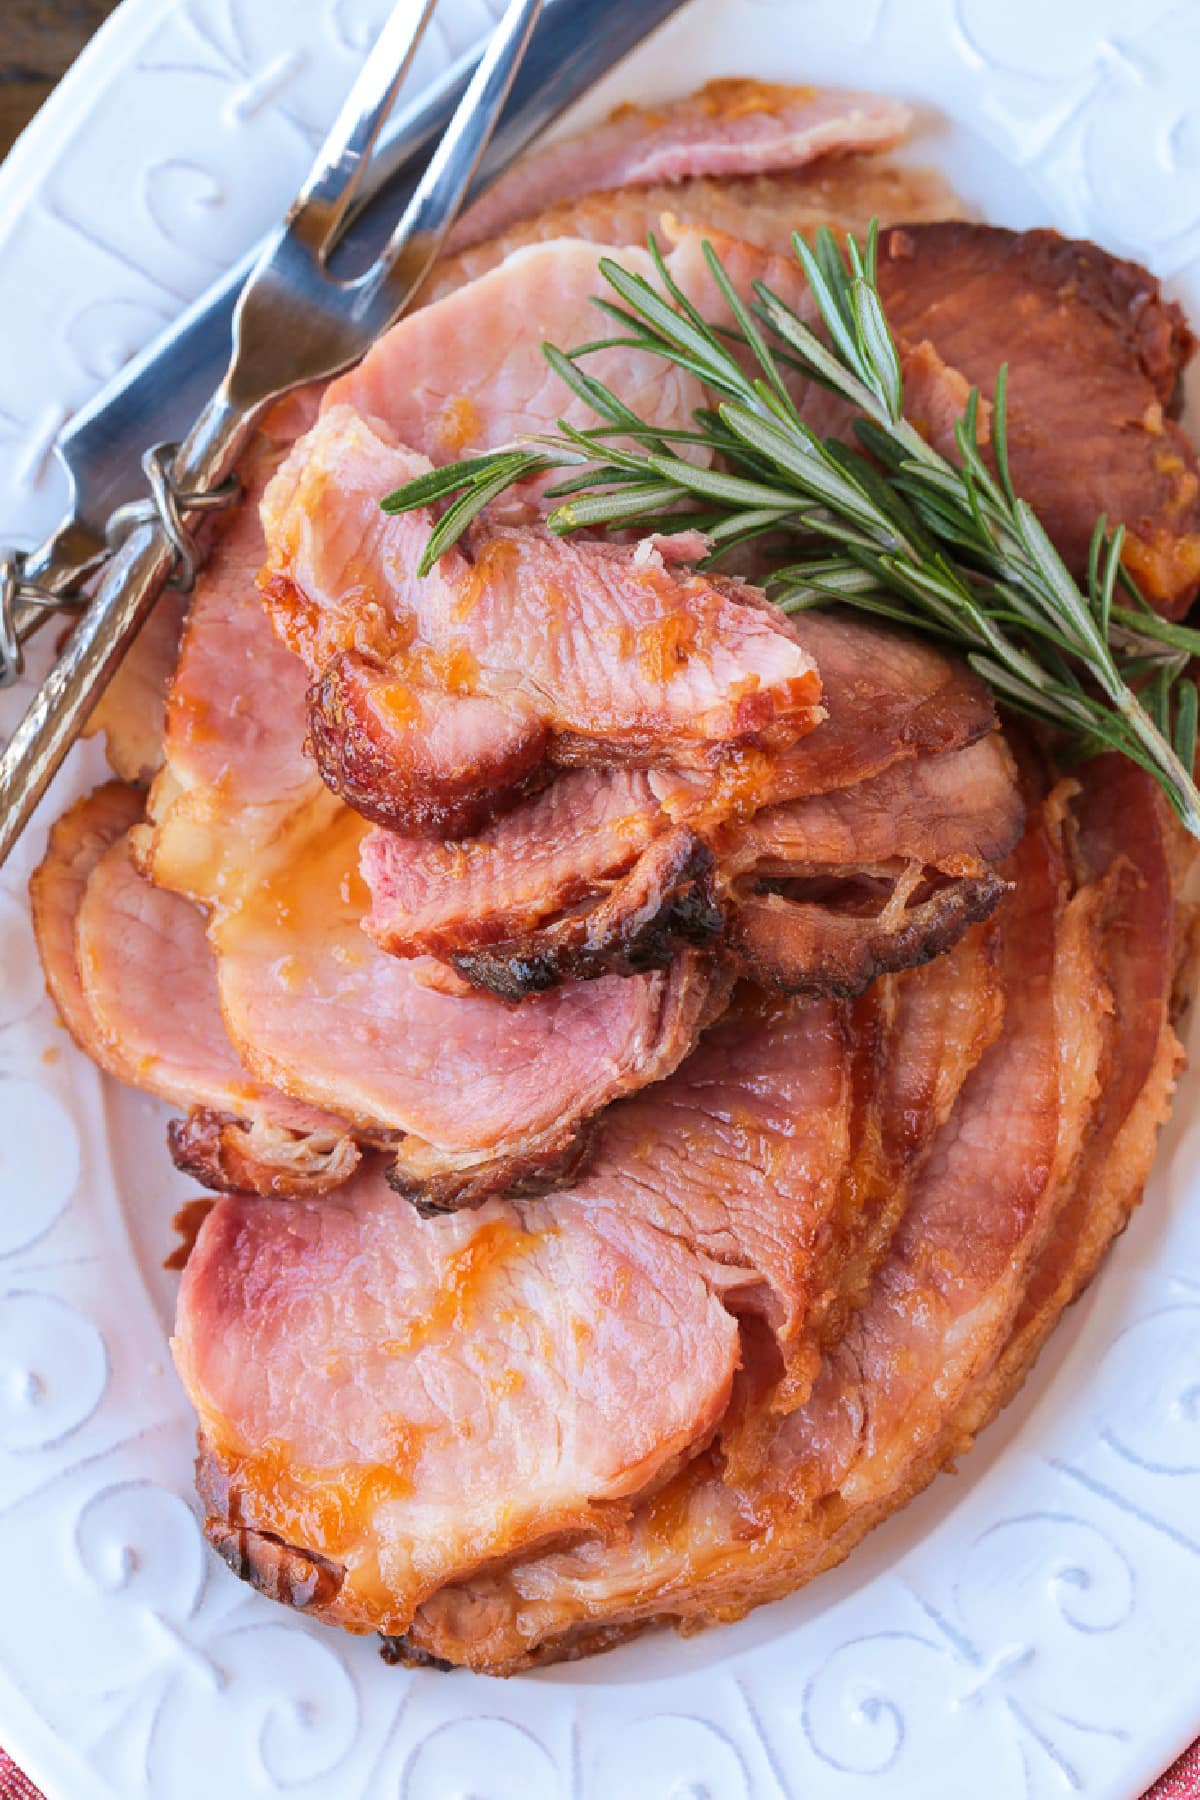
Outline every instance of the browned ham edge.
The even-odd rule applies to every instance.
[[[127,837],[142,815],[143,799],[134,789],[111,782],[79,801],[52,829],[46,856],[30,882],[36,939],[51,995],[76,1043],[110,1074],[189,1110],[168,1126],[168,1144],[178,1168],[212,1189],[262,1193],[322,1194],[341,1184],[358,1164],[360,1150],[343,1122],[317,1114],[252,1079],[230,1045],[221,1019],[202,917],[187,901],[152,887],[132,868]]]
[[[168,1146],[177,1169],[216,1191],[277,1195],[316,1196],[333,1191],[348,1179],[358,1163],[360,1152],[354,1138],[346,1134],[311,1132],[300,1135],[262,1120],[248,1120],[200,1106],[168,1125]]]
[[[630,974],[667,966],[682,946],[714,947],[724,928],[724,914],[715,892],[716,863],[712,851],[685,827],[668,828],[637,858],[630,872],[616,879],[596,904],[583,911],[568,911],[562,918],[525,936],[481,944],[477,949],[451,952],[449,961],[469,982],[514,1001],[567,980],[592,979],[607,972]]]
[[[1008,443],[1011,474],[1017,491],[1033,502],[1048,533],[1078,578],[1086,574],[1090,539],[1097,516],[1128,527],[1123,557],[1149,600],[1170,618],[1183,615],[1200,586],[1200,467],[1193,444],[1175,421],[1182,402],[1182,374],[1193,353],[1194,339],[1178,304],[1164,299],[1158,281],[1136,263],[1113,257],[1094,245],[1044,230],[1021,232],[952,220],[898,225],[881,235],[880,293],[893,330],[914,349],[926,341],[949,372],[990,399],[999,365],[1008,363]],[[953,456],[953,423],[959,407],[924,420],[934,445]]]
[[[739,897],[731,910],[724,955],[742,975],[790,993],[852,997],[862,992],[881,975],[921,965],[949,950],[971,925],[990,917],[1006,890],[1006,883],[991,872],[956,877],[941,886],[924,881],[922,869],[910,866],[895,878],[886,871],[866,871],[858,878],[793,878]],[[845,910],[838,904],[837,888],[851,899]],[[882,899],[871,893],[878,886]],[[864,897],[855,904],[856,891]]]
[[[512,1000],[568,980],[666,965],[681,943],[708,944],[737,971],[787,991],[853,995],[880,974],[920,963],[950,947],[968,926],[991,913],[1005,888],[991,867],[1010,850],[1022,827],[1022,808],[1011,760],[998,735],[956,753],[897,762],[866,782],[758,812],[747,824],[711,828],[708,843],[690,827],[671,824],[646,778],[596,772],[568,777],[470,842],[438,846],[376,832],[364,840],[363,872],[374,899],[366,929],[392,954],[445,956],[471,982]]]

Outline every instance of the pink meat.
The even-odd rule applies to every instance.
[[[305,668],[275,637],[245,573],[261,552],[261,528],[251,505],[239,514],[198,586],[169,707],[165,766],[155,785],[142,852],[156,879],[213,907],[210,929],[223,1017],[241,1055],[257,1076],[304,1103],[339,1113],[368,1134],[402,1133],[403,1184],[421,1194],[495,1189],[581,1147],[586,1120],[613,1098],[664,1074],[686,1054],[704,1017],[723,998],[723,978],[686,956],[667,971],[545,995],[514,1011],[467,992],[446,967],[428,958],[407,966],[379,951],[360,928],[370,901],[356,874],[362,822],[328,794],[303,750]]]
[[[689,1248],[630,1214],[565,1198],[526,1208],[495,1200],[478,1212],[424,1225],[369,1171],[323,1204],[223,1200],[205,1222],[184,1273],[174,1348],[178,1368],[200,1420],[207,1487],[236,1492],[240,1527],[311,1547],[344,1570],[338,1599],[347,1623],[402,1631],[425,1594],[485,1560],[619,1520],[625,1502],[661,1478],[710,1435],[726,1406],[738,1354],[736,1325],[713,1290],[721,1271]]]
[[[278,631],[321,678],[313,700],[313,738],[326,780],[369,816],[399,828],[439,830],[430,807],[461,808],[466,794],[495,809],[503,803],[498,770],[518,789],[543,762],[651,765],[705,770],[743,748],[786,749],[819,720],[819,676],[785,619],[739,583],[705,578],[667,563],[659,550],[557,538],[540,529],[476,524],[464,545],[446,552],[427,577],[416,569],[434,520],[426,510],[389,517],[378,502],[430,464],[345,407],[327,409],[269,486],[262,508],[269,557],[260,582]],[[454,739],[454,758],[443,768],[430,766],[428,708],[434,701],[449,714],[469,707],[471,720]],[[363,687],[363,655],[378,663],[378,680]]]
[[[743,176],[796,168],[832,153],[886,148],[902,138],[912,117],[907,106],[883,96],[832,89],[779,86],[739,78],[712,81],[698,92],[652,108],[624,105],[599,126],[525,158],[499,179],[460,221],[449,241],[453,251],[498,235],[516,221],[557,202],[592,192],[704,176]]]

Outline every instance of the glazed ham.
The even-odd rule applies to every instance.
[[[1103,1181],[1105,1233],[1119,1226],[1142,1183],[1178,1054],[1167,1014],[1173,966],[1167,822],[1145,791],[1133,879],[1107,825],[1127,777],[1101,764],[1072,824],[1069,787],[1043,795],[1031,765],[1031,824],[1004,872],[1014,882],[995,919],[927,969],[889,978],[854,1006],[771,1001],[746,990],[692,1060],[657,1090],[612,1113],[593,1171],[567,1195],[541,1204],[596,1219],[613,1210],[696,1255],[741,1331],[740,1367],[714,1438],[708,1418],[682,1468],[653,1477],[607,1527],[596,1521],[571,1543],[522,1557],[513,1534],[483,1539],[485,1568],[428,1594],[400,1634],[417,1583],[387,1513],[374,1502],[385,1478],[358,1467],[362,1430],[324,1441],[320,1480],[372,1499],[369,1508],[292,1507],[286,1481],[225,1447],[248,1391],[232,1366],[243,1331],[269,1332],[276,1304],[286,1304],[293,1331],[322,1333],[308,1366],[341,1340],[325,1282],[319,1305],[295,1308],[297,1233],[268,1225],[239,1264],[232,1309],[201,1235],[198,1270],[181,1307],[182,1369],[202,1408],[202,1483],[211,1539],[247,1578],[334,1621],[392,1629],[393,1653],[503,1671],[603,1647],[652,1620],[732,1617],[838,1561],[866,1529],[928,1480],[1020,1378],[1040,1330],[1099,1255],[1071,1203],[1084,1178]],[[418,1342],[445,1306],[463,1318],[457,1277],[413,1314]],[[294,1384],[256,1424],[258,1435],[290,1442]],[[597,1396],[567,1377],[554,1441]],[[479,1457],[502,1454],[511,1428],[496,1397]],[[197,1376],[190,1344],[220,1337],[229,1347]],[[394,1570],[364,1610],[357,1568]],[[495,1340],[465,1317],[456,1355]],[[1129,1078],[1110,1088],[1127,1030],[1133,1033]],[[425,1491],[406,1439],[402,1480]],[[497,1527],[525,1516],[509,1489]],[[430,1447],[431,1498],[440,1491],[439,1458]],[[418,1574],[433,1585],[429,1549],[421,1547]],[[411,1280],[403,1261],[391,1265],[397,1287]]]
[[[842,1243],[861,1234],[871,1209],[843,1191],[850,1134],[857,1118],[854,1055],[873,1057],[881,1033],[837,1005],[779,1004],[746,990],[696,1056],[660,1088],[610,1115],[595,1168],[576,1188],[524,1208],[494,1201],[476,1213],[417,1226],[384,1201],[378,1180],[365,1173],[323,1208],[226,1202],[204,1224],[182,1288],[175,1355],[201,1419],[201,1483],[211,1539],[238,1571],[277,1596],[319,1605],[350,1626],[402,1631],[420,1600],[461,1568],[567,1532],[620,1532],[634,1498],[657,1488],[708,1443],[728,1404],[739,1349],[734,1315],[761,1319],[801,1384],[812,1376],[811,1317]],[[928,1144],[939,1105],[932,1082],[903,1115],[916,1152]],[[944,1062],[944,1107],[980,1051],[966,1031]],[[284,1362],[319,1372],[317,1381],[278,1379]],[[903,1192],[906,1173],[893,1134],[891,1178]],[[932,983],[928,1007],[914,991],[916,1015],[942,1013]]]
[[[908,966],[950,946],[970,923],[992,911],[1002,890],[990,866],[1009,852],[1021,828],[1021,804],[1011,760],[997,734],[959,751],[913,759],[897,733],[894,760],[883,772],[856,783],[852,756],[842,765],[851,785],[761,810],[747,823],[690,826],[672,821],[654,793],[654,777],[626,771],[572,772],[471,839],[442,845],[376,829],[363,842],[362,871],[373,900],[366,928],[392,954],[444,956],[470,981],[511,999],[571,979],[662,965],[680,944],[709,944],[754,976],[793,991],[854,993],[886,969]],[[833,726],[844,701],[836,683],[825,692]],[[862,690],[844,700],[863,707]]]
[[[296,449],[266,492],[262,510],[269,557],[260,583],[277,629],[318,677],[309,711],[314,753],[327,784],[368,817],[399,830],[461,837],[559,766],[621,764],[707,770],[747,749],[784,750],[819,722],[820,678],[786,621],[740,583],[676,568],[658,548],[560,540],[538,528],[479,525],[424,578],[415,570],[433,522],[426,510],[388,518],[379,498],[431,466],[346,407],[332,407]]]
[[[905,105],[879,96],[832,89],[778,86],[749,80],[727,79],[711,82],[698,92],[651,109],[624,105],[597,128],[525,158],[503,175],[457,224],[448,242],[451,252],[501,235],[515,222],[556,203],[605,190],[644,187],[699,176],[747,176],[797,168],[831,154],[890,147],[903,137],[912,115]]]
[[[725,1001],[730,978],[708,960],[683,952],[667,967],[626,981],[618,977],[538,997],[515,1012],[469,990],[448,966],[429,957],[404,964],[380,951],[360,928],[369,900],[356,875],[363,822],[328,792],[303,751],[305,668],[274,636],[247,573],[261,555],[261,531],[252,504],[230,526],[196,590],[169,701],[164,767],[151,793],[149,823],[136,834],[137,856],[147,874],[207,908],[222,1017],[240,1056],[257,1077],[305,1104],[347,1118],[358,1138],[396,1143],[391,1179],[423,1207],[451,1206],[499,1192],[536,1189],[566,1176],[588,1149],[590,1119],[610,1101],[670,1072]],[[279,451],[267,448],[256,476],[260,485]]]
[[[482,276],[405,316],[373,346],[361,362],[327,387],[322,404],[325,411],[349,407],[367,421],[383,421],[398,440],[439,466],[477,450],[500,447],[525,433],[552,430],[560,417],[580,429],[596,424],[592,410],[551,370],[541,350],[544,340],[568,347],[595,338],[601,318],[593,302],[604,285],[598,264],[608,245],[558,238],[522,249]],[[622,348],[598,351],[588,359],[588,371],[616,391],[643,418],[665,430],[690,427],[693,410],[704,400],[700,382],[691,374],[646,353]],[[629,269],[651,280],[655,266],[644,248],[630,247],[620,253]],[[521,511],[527,494],[505,497],[505,516]]]
[[[46,857],[31,881],[31,905],[38,947],[50,992],[74,1040],[108,1073],[188,1111],[170,1126],[170,1143],[177,1165],[212,1188],[268,1194],[326,1192],[349,1177],[360,1155],[344,1121],[300,1103],[254,1078],[232,1048],[222,1020],[213,965],[200,912],[185,900],[148,884],[131,861],[129,834],[142,815],[142,796],[114,782],[81,800],[53,828]]]
[[[169,592],[160,597],[91,714],[84,729],[84,735],[104,734],[106,757],[115,774],[123,781],[147,785],[161,766],[167,692],[177,659],[186,606],[184,596]]]
[[[1191,442],[1175,421],[1182,402],[1181,375],[1193,351],[1193,337],[1177,304],[1163,299],[1158,282],[1141,267],[1050,231],[1013,232],[977,224],[946,222],[899,227],[882,235],[879,287],[892,328],[913,347],[927,340],[943,364],[989,398],[1000,363],[1009,365],[1009,457],[1014,486],[1036,506],[1050,536],[1077,576],[1086,572],[1091,532],[1099,515],[1128,528],[1123,557],[1148,599],[1171,618],[1183,614],[1200,585],[1200,468]],[[952,454],[949,420],[930,419],[934,444]]]
[[[377,1629],[381,1612],[402,1630],[422,1598],[479,1561],[621,1519],[630,1497],[660,1482],[709,1438],[726,1407],[737,1359],[737,1328],[718,1297],[725,1270],[620,1208],[588,1208],[566,1197],[525,1209],[506,1201],[429,1227],[397,1201],[377,1174],[367,1173],[323,1204],[222,1201],[205,1221],[184,1274],[174,1349],[178,1367],[201,1421],[204,1490],[209,1508],[226,1516],[211,1536],[230,1561],[249,1568],[263,1532],[275,1546],[302,1543],[315,1590],[326,1580],[347,1625]]]
[[[868,154],[903,128],[903,108],[858,97],[722,83],[649,117],[627,111],[497,183],[437,269],[421,306],[324,394],[295,395],[270,417],[245,472],[247,490],[193,596],[161,726],[172,619],[159,621],[108,720],[111,755],[151,796],[112,783],[60,820],[32,890],[39,947],[64,1020],[101,1067],[190,1109],[171,1129],[177,1162],[223,1189],[187,1255],[173,1353],[200,1423],[198,1480],[208,1539],[261,1592],[353,1631],[380,1631],[388,1658],[504,1673],[608,1647],[652,1623],[732,1619],[824,1570],[963,1450],[1014,1389],[1138,1200],[1179,1063],[1171,994],[1194,946],[1177,894],[1188,859],[1161,793],[1130,763],[1101,757],[1059,783],[1039,748],[999,733],[992,697],[966,667],[929,644],[837,612],[784,620],[746,580],[694,571],[707,547],[696,532],[614,544],[549,536],[542,482],[503,495],[426,580],[414,574],[432,517],[385,518],[377,502],[408,475],[590,413],[544,363],[539,344],[591,338],[602,248],[647,273],[638,242],[654,228],[681,289],[718,325],[729,318],[702,251],[712,236],[740,288],[761,277],[812,317],[789,230],[906,217],[882,242],[881,278],[898,328],[909,416],[947,448],[970,387],[1010,361],[1013,471],[1076,569],[1095,510],[1126,520],[1129,563],[1164,610],[1182,609],[1198,579],[1195,457],[1170,420],[1191,338],[1144,271],[1048,235],[936,222],[954,205],[943,185]],[[611,346],[589,365],[645,417],[672,431],[709,399],[690,372]],[[796,378],[794,399],[815,430],[845,437],[853,420],[830,394]]]
[[[680,954],[668,968],[624,981],[618,976],[541,995],[515,1011],[466,988],[431,958],[402,963],[378,950],[360,929],[368,898],[355,877],[361,822],[344,809],[312,837],[294,836],[288,856],[211,926],[224,1017],[241,1053],[258,1075],[318,1105],[338,1108],[363,1131],[404,1133],[391,1175],[395,1186],[428,1208],[475,1202],[492,1192],[533,1191],[568,1174],[587,1149],[587,1122],[613,1099],[665,1074],[684,1056],[708,1017],[722,1006],[728,978],[696,955]]]
[[[820,225],[863,238],[873,218],[914,222],[960,217],[963,207],[944,180],[931,171],[897,166],[879,155],[848,155],[822,159],[796,172],[747,177],[699,178],[598,192],[543,208],[492,237],[437,262],[422,288],[419,302],[425,307],[492,270],[519,248],[565,238],[612,246],[642,248],[651,233],[666,245],[680,232],[693,228],[709,236],[741,240],[777,253],[789,246],[793,230],[810,239]]]

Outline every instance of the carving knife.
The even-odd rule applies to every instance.
[[[55,448],[71,482],[68,513],[47,540],[22,560],[22,579],[51,595],[67,596],[106,554],[105,527],[119,506],[145,495],[142,457],[149,443],[178,438],[197,413],[228,360],[234,302],[262,246],[257,246],[198,298],[169,329],[135,357],[64,427]],[[476,198],[543,130],[687,0],[548,0],[467,201]],[[376,150],[369,190],[351,216],[337,255],[366,262],[385,227],[401,211],[467,86],[480,56],[472,51],[391,121]],[[47,607],[18,599],[13,609],[17,638],[22,642],[53,614]]]

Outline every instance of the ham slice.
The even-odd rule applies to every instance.
[[[765,1005],[748,992],[720,1038],[645,1101],[611,1113],[597,1167],[579,1187],[526,1208],[494,1201],[475,1213],[418,1225],[365,1174],[320,1210],[232,1201],[216,1209],[201,1231],[180,1292],[176,1361],[201,1418],[203,1487],[210,1537],[252,1580],[278,1586],[274,1540],[339,1582],[329,1603],[346,1623],[402,1631],[420,1599],[459,1568],[568,1531],[606,1529],[619,1529],[633,1499],[705,1445],[725,1410],[738,1357],[738,1331],[726,1300],[767,1308],[784,1336],[794,1335],[821,1220],[834,1205],[851,1106],[842,1010]],[[318,1373],[318,1380],[280,1378],[281,1358]]]
[[[741,79],[714,80],[697,92],[652,108],[623,105],[601,125],[524,158],[497,181],[457,224],[450,238],[451,251],[497,237],[517,221],[549,205],[600,190],[643,186],[701,176],[745,176],[796,168],[829,154],[890,147],[904,135],[912,116],[906,105],[882,96],[825,88],[781,86]]]
[[[430,465],[346,408],[334,406],[299,445],[267,490],[262,510],[269,557],[260,582],[276,627],[319,679],[309,709],[314,751],[327,784],[368,817],[396,829],[460,837],[520,795],[546,766],[624,764],[705,770],[750,749],[767,752],[788,747],[820,719],[818,673],[785,620],[738,583],[675,569],[656,550],[558,538],[537,528],[478,525],[423,578],[414,571],[434,520],[426,510],[391,518],[379,510],[380,498]]]
[[[897,167],[882,155],[849,155],[822,159],[796,172],[747,177],[695,178],[599,192],[544,208],[494,236],[438,261],[422,288],[419,302],[425,307],[490,271],[520,248],[565,237],[618,247],[644,246],[651,232],[666,244],[679,231],[694,228],[708,235],[744,240],[762,249],[784,253],[795,230],[810,239],[820,225],[864,237],[872,219],[915,222],[963,216],[963,207],[945,181],[933,171]]]
[[[201,914],[189,902],[147,883],[132,863],[128,833],[141,816],[142,800],[132,789],[112,783],[79,801],[52,829],[47,855],[31,880],[31,903],[38,946],[51,995],[75,1041],[108,1073],[188,1111],[170,1126],[171,1149],[178,1165],[210,1187],[261,1193],[323,1193],[346,1179],[358,1162],[358,1149],[343,1120],[319,1112],[254,1079],[231,1046],[222,1021],[213,966]]]
[[[941,362],[989,397],[1001,362],[1009,364],[1009,458],[1014,485],[1037,509],[1049,534],[1077,576],[1086,574],[1090,536],[1097,516],[1128,526],[1124,558],[1150,600],[1169,617],[1182,616],[1200,586],[1200,465],[1190,440],[1174,421],[1182,402],[1181,377],[1194,343],[1178,304],[1164,300],[1158,283],[1144,268],[1048,230],[1018,233],[991,226],[950,222],[899,226],[882,237],[878,284],[892,326],[913,347],[928,339]],[[930,419],[934,443],[951,452],[950,420]]]
[[[307,1579],[354,1629],[405,1628],[421,1598],[480,1561],[621,1520],[630,1498],[659,1483],[710,1436],[726,1406],[737,1358],[737,1327],[718,1297],[722,1268],[624,1209],[559,1198],[529,1208],[494,1200],[478,1212],[423,1226],[370,1171],[325,1203],[220,1201],[203,1225],[183,1276],[174,1346],[177,1365],[201,1421],[202,1479],[213,1541],[241,1573],[278,1588],[277,1545],[292,1545],[289,1583]]]
[[[443,1206],[563,1179],[588,1147],[588,1121],[611,1100],[667,1073],[687,1052],[701,1027],[723,1005],[730,978],[694,956],[679,956],[669,969],[547,994],[514,1011],[467,990],[448,967],[429,958],[406,965],[378,950],[360,928],[369,900],[356,875],[363,823],[326,790],[303,750],[305,667],[275,638],[248,577],[262,551],[261,527],[250,503],[231,525],[197,586],[169,704],[165,764],[151,794],[149,825],[137,836],[138,857],[150,877],[207,907],[222,1015],[239,1054],[257,1077],[302,1102],[351,1120],[357,1136],[384,1141],[403,1134],[394,1156],[393,1181],[422,1205]],[[256,474],[259,486],[279,453],[267,447]]]
[[[568,348],[596,337],[602,320],[593,303],[605,284],[597,266],[612,245],[559,238],[523,249],[481,277],[408,314],[378,340],[361,362],[327,387],[323,410],[349,407],[367,421],[384,421],[398,439],[440,466],[475,451],[505,445],[524,434],[553,429],[560,417],[580,429],[595,426],[595,414],[549,367],[541,350],[544,340]],[[588,371],[620,394],[641,417],[665,430],[689,428],[704,391],[695,376],[644,352],[601,350],[588,359]],[[622,262],[632,271],[652,280],[655,266],[645,249],[630,247],[621,252]]]
[[[177,658],[186,605],[185,596],[169,592],[161,595],[88,720],[83,735],[105,734],[105,755],[115,774],[128,783],[148,784],[160,767],[167,692]]]
[[[576,1517],[574,1539],[520,1554],[511,1536],[478,1538],[481,1567],[438,1587],[431,1563],[458,1546],[457,1517],[393,1559],[399,1535],[376,1498],[403,1484],[403,1517],[427,1492],[436,1507],[442,1494],[439,1461],[415,1462],[406,1437],[370,1483],[344,1463],[348,1446],[374,1440],[388,1412],[344,1424],[336,1406],[321,1407],[323,1461],[316,1470],[290,1447],[316,1406],[286,1382],[253,1417],[257,1444],[284,1425],[285,1460],[245,1457],[230,1432],[261,1390],[234,1366],[243,1318],[267,1339],[285,1314],[298,1343],[326,1346],[358,1284],[337,1285],[308,1234],[262,1231],[253,1250],[222,1259],[231,1272],[219,1291],[204,1243],[180,1313],[184,1379],[198,1387],[190,1344],[201,1344],[202,1480],[209,1535],[238,1571],[274,1595],[353,1628],[399,1626],[428,1576],[410,1623],[388,1635],[391,1655],[504,1671],[605,1647],[652,1621],[734,1617],[840,1560],[867,1529],[921,1487],[1013,1390],[1056,1313],[1089,1274],[1141,1188],[1178,1056],[1168,1014],[1173,968],[1171,826],[1140,775],[1107,759],[1088,773],[1075,822],[1067,826],[1070,787],[1042,796],[1031,764],[1032,821],[1006,872],[1015,882],[995,919],[930,968],[886,979],[857,1005],[777,1003],[747,992],[672,1080],[610,1115],[595,1167],[573,1192],[542,1204],[523,1229],[540,1230],[554,1208],[594,1226],[609,1215],[657,1234],[704,1269],[720,1313],[740,1319],[740,1365],[719,1423],[708,1414],[679,1467],[666,1465],[605,1524]],[[458,1277],[448,1282],[459,1363],[496,1339],[465,1307]],[[425,1299],[393,1325],[405,1355],[445,1316]],[[489,1413],[488,1444],[503,1459],[520,1402],[506,1395]],[[573,1372],[560,1392],[554,1443],[574,1433],[584,1390]],[[611,1309],[640,1318],[635,1257],[625,1287],[602,1290]],[[1117,803],[1142,802],[1134,836],[1115,849]],[[524,1517],[524,1488],[507,1488],[491,1529]],[[591,1415],[611,1416],[591,1382],[617,1380],[585,1358]],[[396,1290],[412,1281],[411,1254],[388,1264]],[[544,1431],[526,1449],[532,1459],[554,1455]],[[480,1531],[472,1482],[460,1512]],[[427,1227],[441,1257],[441,1234],[462,1220]],[[356,1408],[367,1385],[346,1378]],[[298,1473],[308,1506],[291,1498]]]
[[[646,775],[624,771],[574,772],[469,840],[439,844],[376,829],[363,842],[362,871],[373,900],[366,928],[391,954],[444,956],[472,983],[512,999],[572,979],[663,965],[681,943],[712,944],[741,968],[790,991],[855,993],[884,971],[909,966],[945,949],[998,902],[1002,889],[990,866],[1010,851],[1021,829],[1022,807],[1010,756],[995,734],[959,751],[895,763],[866,781],[760,811],[747,823],[696,830],[670,823]],[[826,694],[835,715],[840,695]]]
[[[751,814],[759,808],[848,787],[911,759],[963,748],[992,732],[997,721],[993,698],[984,683],[960,660],[929,642],[840,610],[806,613],[795,623],[797,634],[818,667],[830,698],[822,726],[771,760],[748,754],[716,784],[708,785],[679,770],[655,770],[650,782],[657,799],[673,820],[706,829],[716,818]]]
[[[947,1019],[948,984],[923,971],[894,992],[893,1025],[836,1004],[778,1003],[747,988],[685,1066],[658,1088],[609,1113],[595,1166],[575,1188],[525,1209],[493,1201],[476,1213],[417,1226],[380,1206],[369,1176],[359,1178],[321,1210],[225,1202],[203,1227],[181,1290],[176,1359],[201,1418],[201,1483],[210,1538],[239,1572],[269,1592],[358,1628],[405,1630],[415,1605],[454,1569],[569,1530],[618,1543],[631,1503],[704,1449],[727,1406],[735,1361],[734,1316],[742,1320],[741,1363],[767,1342],[788,1372],[787,1405],[800,1404],[819,1364],[812,1331],[832,1322],[828,1284],[852,1244],[861,1270],[884,1235],[893,1192],[902,1194],[995,1022],[990,999],[974,1010],[966,995],[991,993],[991,958],[982,939],[955,969],[959,1027],[932,1041]],[[608,1493],[608,1523],[597,1504],[595,1440],[607,1450],[617,1424],[638,1446],[638,1480]],[[861,1102],[862,1064],[886,1074],[886,1129]],[[565,1517],[558,1487],[568,1461],[588,1503],[573,1494]],[[666,1405],[688,1407],[686,1433],[662,1423]],[[316,1384],[285,1375],[290,1362],[318,1372]],[[596,1241],[620,1255],[596,1268]],[[919,1044],[925,1065],[919,1077],[908,1055]],[[647,1384],[630,1391],[631,1366]],[[656,1441],[652,1466],[640,1446]]]
[[[997,734],[956,752],[902,763],[858,785],[760,811],[747,824],[726,830],[717,852],[728,901],[725,953],[736,969],[794,992],[857,994],[881,973],[922,963],[952,947],[969,925],[992,914],[1005,888],[993,866],[1013,848],[1023,825],[1023,808],[1010,753]]]

